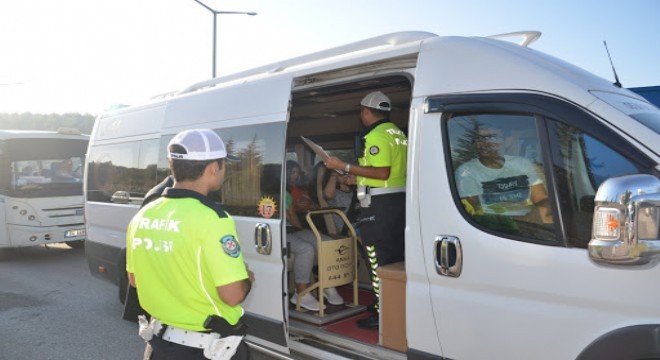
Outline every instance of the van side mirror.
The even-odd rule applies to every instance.
[[[660,180],[656,176],[644,174],[630,175],[607,179],[599,188],[595,198],[595,208],[592,231],[592,237],[588,246],[590,258],[597,263],[613,265],[655,265],[660,258]]]

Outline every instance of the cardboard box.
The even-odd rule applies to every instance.
[[[380,344],[385,347],[394,350],[402,352],[406,352],[408,348],[406,334],[406,275],[404,262],[400,262],[379,267],[378,272],[380,279],[380,317],[379,340]]]

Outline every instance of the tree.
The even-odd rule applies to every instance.
[[[84,134],[91,134],[92,129],[94,124],[95,116],[90,114],[73,113],[57,114],[53,113],[49,114],[36,114],[27,112],[25,113],[0,113],[0,129],[9,130],[56,130],[62,127],[75,128],[79,130]]]

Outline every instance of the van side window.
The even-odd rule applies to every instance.
[[[566,214],[566,229],[569,246],[586,248],[591,236],[591,228],[594,206],[594,196],[601,183],[608,178],[623,175],[645,172],[633,162],[594,137],[574,127],[555,121],[549,121],[549,134],[554,156],[553,160],[556,171],[559,191],[559,197],[562,201],[563,210]]]
[[[227,168],[224,185],[219,191],[209,194],[215,201],[222,203],[225,209],[233,216],[248,216],[266,218],[282,218],[279,210],[280,202],[282,167],[282,160],[284,156],[284,147],[283,143],[285,136],[284,124],[280,123],[265,124],[214,129],[218,133],[225,143],[229,154],[239,157],[241,161],[226,161]],[[161,138],[162,148],[159,152],[159,169],[168,169],[165,148],[173,135]]]
[[[165,174],[157,172],[157,166],[159,142],[156,138],[152,140],[133,141],[114,144],[93,146],[90,150],[89,159],[87,199],[91,201],[140,204],[144,196]]]
[[[537,129],[537,119],[532,115],[510,114],[478,114],[452,114],[447,120],[447,131],[449,139],[453,176],[458,197],[465,214],[478,226],[495,233],[508,235],[514,238],[544,242],[557,242],[553,225],[554,219],[548,196]]]

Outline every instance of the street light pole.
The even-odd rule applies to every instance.
[[[213,14],[213,31],[212,42],[213,40],[212,49],[212,77],[215,78],[216,76],[216,56],[217,38],[216,40],[217,32],[217,15],[222,14],[237,14],[254,16],[258,14],[255,12],[250,12],[228,11],[221,11],[215,10],[198,0],[193,0],[208,10]]]

